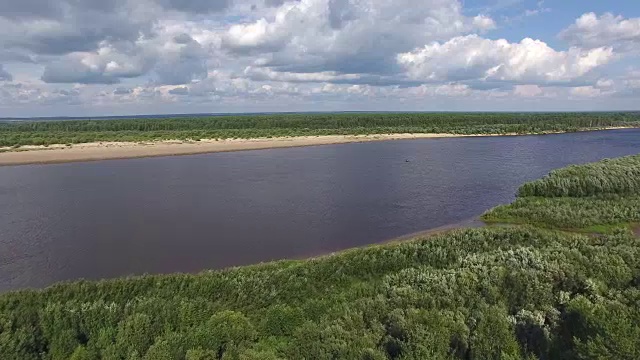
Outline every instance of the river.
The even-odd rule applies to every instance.
[[[640,129],[537,136],[457,138],[406,140],[154,158],[61,164],[0,167],[0,291],[43,287],[62,280],[107,278],[147,273],[195,272],[286,258],[302,258],[380,242],[408,234],[466,221],[499,204],[512,201],[516,190],[523,182],[538,178],[555,168],[613,157],[640,153]]]

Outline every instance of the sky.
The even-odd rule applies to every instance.
[[[0,0],[0,117],[132,115],[136,114],[301,111],[592,111],[640,109],[640,1],[625,0],[243,0]]]

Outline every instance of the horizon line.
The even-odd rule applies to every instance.
[[[78,120],[109,119],[161,118],[190,117],[225,116],[277,115],[310,114],[343,114],[347,113],[374,114],[402,114],[406,113],[419,114],[427,114],[450,113],[454,114],[481,113],[491,114],[494,113],[503,113],[524,114],[528,113],[535,114],[551,114],[556,113],[560,114],[591,113],[633,113],[640,112],[640,110],[609,110],[575,111],[510,111],[502,110],[488,111],[484,110],[471,111],[442,110],[440,111],[379,111],[357,110],[350,110],[348,111],[285,111],[263,112],[236,112],[204,113],[178,113],[144,114],[114,115],[80,116],[50,116],[0,117],[0,121],[40,120]]]

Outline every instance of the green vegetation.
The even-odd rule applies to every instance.
[[[261,137],[408,133],[488,134],[566,132],[617,126],[640,126],[640,113],[623,113],[357,113],[253,115],[158,119],[39,121],[0,123],[0,146],[61,144],[103,141],[144,141],[178,139],[256,138]]]
[[[518,190],[518,197],[514,203],[497,207],[483,215],[484,221],[500,223],[534,224],[547,227],[595,232],[608,231],[640,221],[640,155],[636,155],[584,165],[572,166],[552,172],[545,178],[525,184]]]
[[[150,276],[94,282],[62,283],[41,291],[22,291],[0,295],[0,359],[176,359],[180,360],[223,359],[253,360],[300,359],[634,359],[640,358],[640,239],[624,228],[597,236],[524,226],[510,226],[460,230],[427,238],[351,250],[335,255],[303,261],[285,261],[193,275]],[[537,198],[524,197],[518,201],[564,201],[566,218],[579,217],[577,201],[637,201],[637,196],[624,181],[605,182],[592,193],[590,181],[584,181],[581,189],[570,177],[612,174],[634,164],[637,157],[560,170],[535,185],[525,185]],[[560,190],[546,183],[567,185],[567,194],[586,194],[590,197],[542,197]],[[628,221],[633,214],[621,215],[615,220]],[[526,212],[513,217],[525,220]]]

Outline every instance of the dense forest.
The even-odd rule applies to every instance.
[[[0,147],[80,143],[100,141],[143,141],[176,139],[186,140],[298,136],[375,134],[398,133],[504,134],[511,133],[523,134],[553,132],[564,132],[623,126],[640,127],[640,113],[622,112],[618,113],[337,113],[315,114],[278,114],[169,118],[152,118],[96,120],[38,121],[20,121],[0,123]]]
[[[547,227],[517,225],[458,230],[434,236],[352,250],[307,261],[284,261],[192,275],[149,276],[93,282],[85,281],[59,284],[41,291],[27,290],[0,295],[0,359],[122,359],[171,360],[238,359],[246,360],[305,359],[633,359],[640,359],[640,240],[628,226],[638,219],[638,167],[640,155],[555,171],[546,178],[523,186],[515,203],[487,213],[503,212],[522,223],[530,221]],[[557,201],[564,219],[588,217],[587,226],[616,224],[599,233],[581,233],[556,229],[567,225],[556,221],[556,215],[546,214],[534,201]],[[597,210],[607,202],[630,207],[612,219]],[[591,202],[587,215],[578,212]]]

